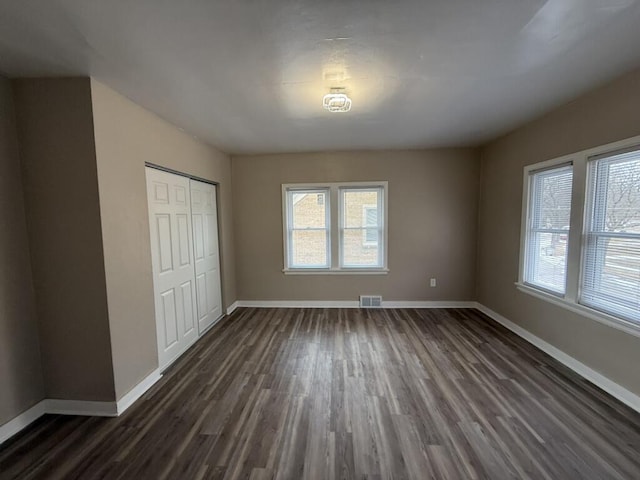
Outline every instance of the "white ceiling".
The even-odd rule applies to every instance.
[[[324,0],[0,0],[0,70],[9,76],[90,75],[198,137],[230,153],[255,153],[477,145],[640,64],[640,0]],[[350,113],[328,113],[320,103],[331,87],[345,87],[354,102]]]

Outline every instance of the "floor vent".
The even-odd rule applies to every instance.
[[[365,308],[380,308],[382,305],[382,297],[380,296],[362,295],[364,296],[360,296],[360,307]]]

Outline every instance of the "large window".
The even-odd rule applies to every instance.
[[[556,294],[564,294],[566,283],[567,243],[571,208],[572,176],[572,164],[559,167],[534,171],[529,173],[529,186],[530,194],[527,227],[525,269],[524,278],[525,283],[544,289]]]
[[[624,317],[637,319],[640,311],[640,149],[593,159],[589,162],[589,184],[587,192],[587,212],[585,233],[584,268],[580,300],[583,304]]]
[[[526,167],[523,202],[522,247],[518,287],[522,290],[636,335],[640,335],[640,136],[628,140],[596,148]]]
[[[373,182],[371,183],[336,183],[317,185],[283,185],[284,222],[284,241],[285,273],[386,273],[386,245],[387,241],[386,218],[386,182]]]

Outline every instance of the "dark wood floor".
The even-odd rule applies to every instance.
[[[121,417],[112,419],[47,415],[3,446],[0,452],[0,478],[122,479],[335,479],[432,478],[455,479],[640,479],[640,416],[475,310],[240,309],[218,324],[166,373],[163,379]]]

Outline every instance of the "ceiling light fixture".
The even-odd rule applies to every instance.
[[[344,89],[340,88],[332,88],[331,93],[324,95],[323,100],[323,107],[330,112],[347,112],[351,109],[352,101],[344,92]]]

